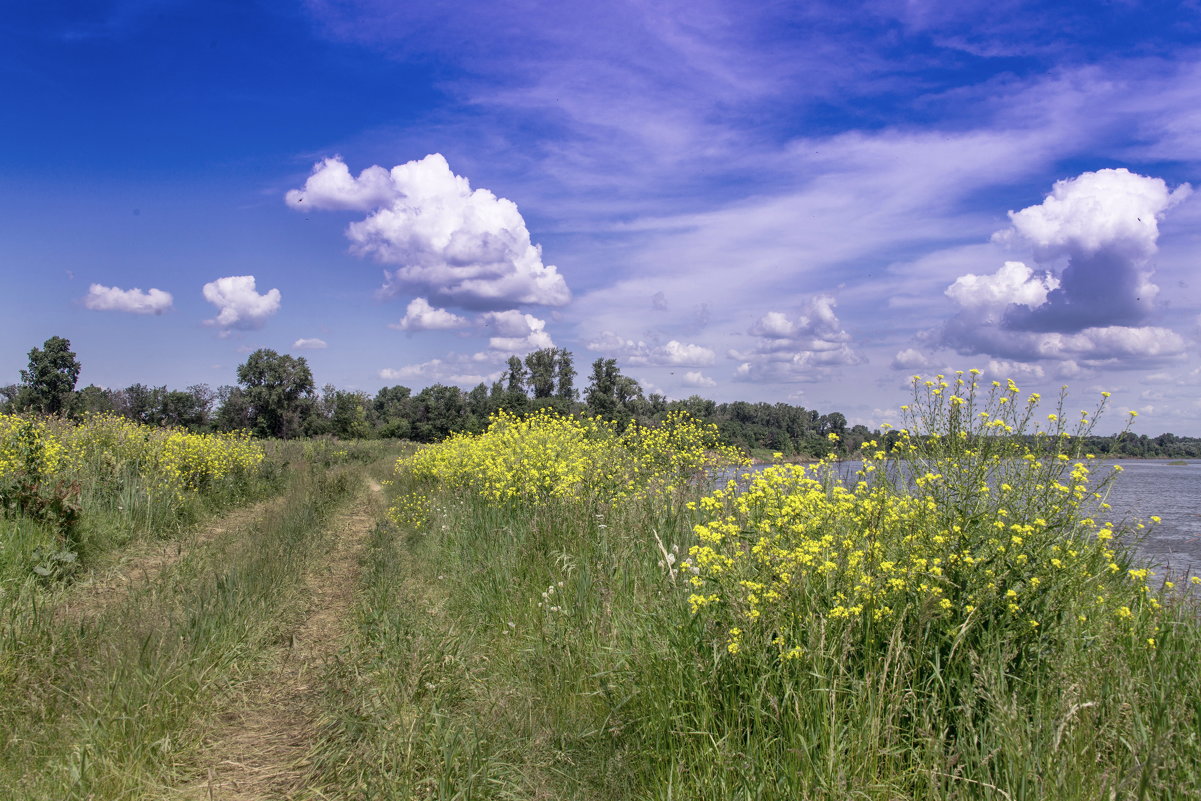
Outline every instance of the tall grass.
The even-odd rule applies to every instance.
[[[858,798],[1020,799],[1180,798],[1201,796],[1201,632],[1195,606],[1134,562],[1120,521],[1107,520],[1104,485],[1088,457],[1069,450],[1097,410],[1068,432],[1062,403],[1047,417],[1013,384],[977,388],[975,375],[917,383],[908,426],[845,487],[831,465],[774,468],[715,494],[682,480],[662,481],[644,493],[493,492],[468,442],[420,458],[440,464],[441,475],[400,465],[393,529],[380,528],[367,561],[369,594],[360,611],[358,648],[335,675],[316,778],[330,797],[431,798]]]
[[[329,469],[294,466],[277,511],[186,555],[182,561],[147,585],[134,588],[124,601],[104,608],[98,616],[63,620],[47,609],[8,607],[0,649],[0,726],[4,739],[0,752],[0,797],[11,799],[151,798],[181,778],[199,745],[203,722],[239,683],[253,675],[303,602],[300,578],[323,554],[327,538],[321,526],[337,505],[362,485],[363,466],[353,464]]]

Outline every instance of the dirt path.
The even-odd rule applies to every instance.
[[[210,801],[238,801],[297,798],[305,793],[306,757],[315,735],[319,687],[314,686],[329,660],[336,655],[350,626],[349,619],[358,580],[360,554],[382,510],[383,496],[379,483],[369,479],[368,488],[333,524],[333,539],[330,550],[307,577],[305,590],[310,599],[307,615],[293,632],[290,643],[282,647],[271,670],[245,688],[240,699],[221,716],[202,753],[200,780],[178,790],[176,798]]]
[[[131,588],[147,586],[164,572],[182,560],[185,555],[231,532],[247,529],[281,503],[281,498],[274,496],[248,505],[236,508],[176,538],[164,540],[150,539],[137,542],[124,551],[116,563],[105,566],[72,587],[55,610],[56,620],[80,620],[94,617],[128,595]]]

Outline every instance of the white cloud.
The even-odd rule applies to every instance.
[[[1022,374],[1018,364],[1028,363],[1026,375],[1037,378],[1045,374],[1038,361],[1054,362],[1057,375],[1098,367],[1136,368],[1182,357],[1186,348],[1183,337],[1165,327],[1142,325],[1151,312],[1158,289],[1151,281],[1150,259],[1157,247],[1159,217],[1191,192],[1187,184],[1171,192],[1163,181],[1120,169],[1086,172],[1076,178],[1057,182],[1042,203],[1010,214],[1012,228],[994,234],[993,240],[1011,245],[1029,243],[1038,259],[1068,259],[1061,273],[1038,274],[1021,262],[1008,261],[992,275],[965,274],[954,280],[945,293],[960,309],[939,332],[941,342],[965,354],[986,354],[1008,373]]]
[[[963,308],[971,310],[985,310],[1002,309],[1011,304],[1025,306],[1032,309],[1045,303],[1048,293],[1059,286],[1059,280],[1050,274],[1036,276],[1032,270],[1021,262],[1007,261],[994,274],[981,276],[973,274],[967,274],[959,277],[946,289],[945,294]]]
[[[987,364],[987,374],[995,379],[1007,379],[1040,380],[1046,378],[1046,372],[1043,367],[1037,364],[1030,364],[1017,361],[1000,359],[990,359]]]
[[[1031,244],[1038,259],[1049,260],[1066,257],[1068,261],[1059,278],[1059,285],[1047,294],[1045,301],[1026,310],[1011,309],[1006,324],[1010,329],[1070,332],[1104,325],[1131,325],[1143,322],[1151,311],[1159,288],[1151,281],[1152,271],[1148,263],[1157,250],[1158,222],[1165,212],[1188,196],[1192,189],[1185,184],[1170,192],[1164,180],[1135,174],[1123,168],[1086,172],[1075,178],[1058,181],[1042,203],[1010,214],[1012,228],[995,235],[1000,242]]]
[[[818,380],[828,375],[833,368],[864,363],[865,358],[850,346],[851,337],[843,328],[834,310],[836,303],[832,296],[818,295],[808,299],[795,319],[781,312],[769,312],[760,317],[747,331],[759,340],[751,350],[730,349],[729,356],[742,362],[735,370],[735,379],[762,382],[786,382]]]
[[[347,209],[370,212],[364,219],[351,223],[346,230],[354,253],[397,267],[386,272],[385,294],[395,294],[405,287],[418,287],[440,302],[471,308],[484,308],[520,304],[562,306],[572,298],[569,289],[555,266],[544,264],[540,246],[534,244],[516,204],[483,188],[472,190],[468,179],[454,174],[443,156],[437,153],[386,170],[375,165],[354,178],[338,156],[316,164],[303,189],[287,192],[286,202],[294,208]]]
[[[327,158],[316,164],[303,189],[292,189],[285,194],[286,203],[296,209],[349,210],[366,211],[388,204],[395,196],[395,189],[389,171],[377,165],[362,170],[356,180],[339,156]]]
[[[656,346],[640,340],[626,339],[610,331],[604,331],[601,336],[590,341],[586,345],[588,350],[607,354],[633,366],[708,366],[715,363],[716,355],[713,350],[701,345],[671,340],[662,345]]]
[[[316,349],[324,349],[328,347],[327,343],[323,340],[318,338],[298,338],[292,345],[292,349],[305,349],[309,350]]]
[[[109,287],[93,283],[84,299],[85,307],[92,310],[105,311],[119,311],[140,314],[161,314],[172,307],[173,298],[170,293],[154,288],[144,292],[138,288],[123,290],[116,287]]]
[[[503,372],[497,364],[498,357],[494,354],[477,353],[472,355],[452,354],[445,359],[435,358],[425,362],[403,366],[397,369],[385,368],[378,371],[379,378],[389,381],[400,381],[428,385],[436,383],[449,384],[466,388],[498,380]]]
[[[704,375],[702,371],[689,371],[684,374],[683,383],[688,386],[709,388],[717,386],[717,382],[713,379]]]
[[[267,318],[278,312],[281,304],[281,295],[278,289],[272,289],[261,295],[256,290],[256,278],[251,275],[222,277],[203,286],[203,297],[218,308],[218,315],[213,320],[207,320],[205,324],[225,329],[251,330],[261,328]]]
[[[1155,253],[1158,236],[1158,221],[1165,211],[1185,199],[1192,191],[1187,183],[1170,192],[1163,179],[1147,177],[1120,168],[1086,172],[1075,178],[1057,181],[1042,204],[1009,213],[1013,229],[998,235],[1003,238],[1018,236],[1035,245],[1040,258],[1053,258],[1062,255],[1092,254],[1104,249],[1117,249],[1131,259],[1146,259]]]
[[[485,312],[480,319],[481,325],[490,329],[489,348],[513,355],[541,349],[555,347],[552,339],[545,331],[545,321],[527,313],[523,313],[518,310],[507,310],[499,312]]]
[[[894,357],[891,363],[891,368],[905,370],[924,369],[931,361],[929,357],[918,349],[912,348],[907,348],[898,352]]]
[[[411,301],[407,306],[405,316],[397,323],[389,324],[389,328],[412,332],[430,330],[447,330],[465,327],[468,323],[467,319],[443,309],[433,307],[425,298],[419,297]]]
[[[670,366],[696,366],[711,365],[715,363],[716,357],[714,351],[701,345],[684,343],[675,340],[671,340],[661,347],[653,349],[647,356],[646,361],[630,360],[634,364],[638,364]]]

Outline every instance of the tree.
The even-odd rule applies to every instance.
[[[404,386],[398,386],[380,388],[372,403],[372,414],[377,436],[384,438],[407,438],[411,432],[411,389]]]
[[[516,356],[511,356],[508,360],[505,376],[506,388],[505,398],[503,404],[504,408],[519,411],[525,410],[528,405],[528,397],[526,393],[526,372],[521,359]]]
[[[421,442],[434,442],[442,440],[451,432],[462,428],[466,423],[464,395],[458,387],[435,384],[424,389],[413,399],[414,417],[413,438]]]
[[[23,392],[23,388],[17,384],[11,384],[0,386],[0,413],[7,413],[18,410],[22,407],[21,396]]]
[[[556,348],[543,348],[530,353],[526,356],[525,365],[528,370],[529,386],[534,399],[551,398],[555,389]]]
[[[245,364],[238,367],[237,376],[248,406],[250,424],[256,435],[288,439],[301,434],[307,417],[313,412],[315,387],[312,374],[305,359],[279,354],[271,349],[259,349],[250,355]]]
[[[609,419],[615,419],[624,423],[629,421],[645,404],[642,387],[635,379],[621,374],[614,359],[597,359],[593,364],[593,371],[590,384],[586,391],[586,402],[591,413]]]
[[[556,371],[557,385],[555,394],[557,398],[568,403],[576,401],[576,393],[573,382],[577,374],[573,366],[573,357],[571,352],[560,348],[557,352],[556,365]]]
[[[45,341],[41,349],[34,347],[29,353],[29,368],[20,372],[25,391],[21,395],[22,403],[33,410],[46,414],[63,414],[71,411],[74,389],[81,367],[75,353],[70,350],[70,341],[64,338],[55,336]]]
[[[510,395],[514,395],[519,394],[524,395],[526,391],[526,372],[521,359],[516,356],[510,356],[507,363],[507,370],[505,374],[506,390]]]
[[[79,413],[110,413],[116,410],[114,402],[114,393],[104,388],[91,384],[76,392],[76,408]]]
[[[239,387],[226,385],[218,388],[217,393],[218,411],[216,415],[216,427],[223,431],[231,431],[251,428],[250,407],[246,393]]]
[[[327,412],[330,432],[343,439],[366,438],[370,432],[367,411],[372,399],[362,392],[335,390],[332,396],[329,408]]]
[[[593,362],[591,381],[585,392],[586,403],[591,414],[607,418],[612,418],[617,410],[617,402],[615,394],[620,373],[617,367],[615,359],[607,359],[599,358]]]

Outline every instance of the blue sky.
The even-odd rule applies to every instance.
[[[904,401],[909,375],[975,367],[1047,393],[1069,383],[1082,408],[1107,389],[1123,411],[1137,408],[1136,431],[1201,434],[1201,192],[1201,8],[1198,3],[848,2],[473,2],[104,0],[23,4],[0,22],[0,383],[15,380],[30,348],[52,335],[68,336],[84,364],[82,384],[233,384],[235,367],[258,346],[306,356],[319,382],[360,389],[491,380],[509,354],[552,344],[572,350],[582,373],[595,357],[614,357],[651,392],[801,404],[876,426]]]

